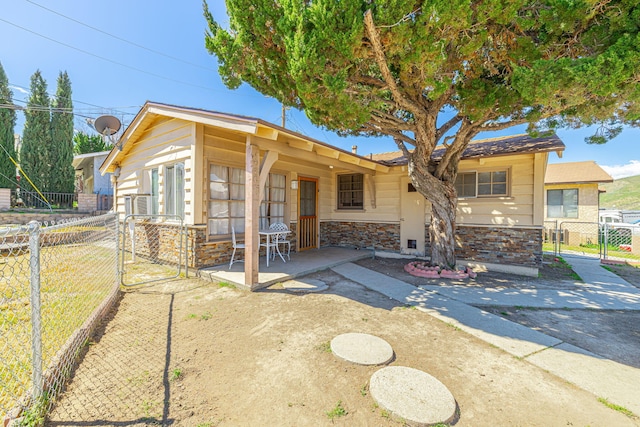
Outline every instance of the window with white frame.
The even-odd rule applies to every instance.
[[[223,236],[231,234],[231,226],[238,233],[244,232],[245,214],[245,170],[240,168],[211,164],[209,174],[209,207],[208,212],[209,234],[213,236]],[[264,189],[264,197],[260,207],[259,229],[268,228],[270,224],[277,222],[284,222],[286,206],[286,178],[283,174],[269,173]]]
[[[578,189],[561,189],[557,190],[547,190],[547,217],[552,218],[578,218]]]
[[[166,167],[164,179],[165,198],[165,213],[169,215],[176,215],[184,218],[185,204],[184,170],[184,163],[177,163],[173,165]]]
[[[337,204],[337,209],[362,210],[364,207],[364,178],[363,174],[356,173],[358,174],[346,174],[337,176],[338,197]]]
[[[486,197],[491,197],[508,196],[508,170],[498,170],[496,171],[482,171],[464,172],[458,173],[455,184],[456,191],[459,198]]]
[[[151,169],[150,176],[151,186],[150,190],[151,198],[151,213],[156,216],[159,212],[159,172],[157,168]]]

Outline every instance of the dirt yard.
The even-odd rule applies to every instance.
[[[636,421],[601,404],[595,396],[413,308],[408,308],[328,271],[309,276],[331,285],[324,293],[297,295],[275,287],[254,294],[191,278],[142,287],[126,293],[99,337],[92,342],[72,381],[47,422],[47,426],[110,425],[124,426],[167,425],[194,427],[233,426],[390,426],[403,425],[375,404],[368,391],[368,380],[379,367],[358,366],[335,358],[328,345],[335,336],[348,332],[370,333],[387,340],[394,349],[395,359],[390,364],[420,369],[436,377],[450,389],[459,407],[459,426],[617,426],[638,425]],[[496,283],[509,278],[493,276]]]

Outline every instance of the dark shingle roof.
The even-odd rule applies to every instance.
[[[499,156],[529,153],[559,151],[563,151],[565,147],[564,143],[554,134],[545,137],[533,138],[528,135],[518,135],[494,138],[472,141],[463,153],[461,159],[468,159]],[[403,165],[408,162],[401,151],[373,154],[371,159],[389,165]],[[441,159],[445,151],[445,147],[437,146],[432,155],[432,159],[436,161]]]

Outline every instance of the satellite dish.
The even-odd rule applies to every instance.
[[[121,124],[120,120],[114,116],[108,115],[104,115],[97,118],[94,123],[94,128],[101,134],[106,136],[110,136],[114,134],[120,130]]]

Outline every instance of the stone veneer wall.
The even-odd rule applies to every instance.
[[[535,268],[542,268],[542,251],[543,231],[542,227],[525,228],[521,227],[516,228],[493,226],[464,226],[458,225],[456,239],[457,245],[456,254],[458,258],[470,261],[514,265]]]
[[[521,227],[515,228],[492,226],[462,226],[458,225],[456,239],[458,246],[456,252],[458,258],[470,261],[512,265],[536,268],[542,267],[542,247],[543,229],[537,227],[525,228]],[[336,221],[322,221],[320,225],[320,246],[344,246],[400,252],[400,224],[388,224]],[[233,249],[230,241],[206,242],[206,226],[189,226],[187,230],[188,240],[188,264],[190,268],[199,268],[229,263]],[[179,245],[176,244],[178,228],[174,225],[166,224],[167,231],[159,232],[161,248],[149,248],[160,253],[166,252],[169,260],[175,259]],[[290,223],[291,232],[292,252],[296,249],[296,223]],[[235,256],[239,259],[244,259],[244,251],[240,250]],[[428,241],[425,248],[428,255],[430,248]],[[263,248],[260,255],[264,255]]]
[[[188,238],[187,238],[189,250],[188,255],[189,268],[200,268],[217,265],[226,264],[230,262],[231,256],[233,249],[231,241],[207,242],[206,230],[206,226],[189,226],[187,232]],[[291,232],[288,237],[291,242],[291,252],[296,252],[296,241],[297,223],[292,223],[289,225]],[[244,251],[239,249],[236,253],[236,259],[244,259]],[[265,256],[265,249],[261,247],[260,255]]]
[[[324,221],[320,223],[320,246],[347,246],[359,248],[373,248],[377,250],[396,251],[400,252],[400,224],[378,223],[350,222],[330,221]]]
[[[461,259],[471,261],[522,266],[527,267],[538,268],[542,267],[542,243],[543,231],[541,227],[520,228],[514,228],[494,226],[462,226],[458,225],[456,239],[457,243],[456,256]],[[327,221],[320,223],[320,232],[321,246],[346,246],[400,252],[400,224],[391,224]],[[427,225],[425,231],[427,241],[424,253],[430,253]]]

